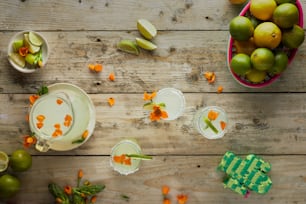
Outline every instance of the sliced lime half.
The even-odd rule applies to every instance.
[[[8,156],[5,152],[1,151],[0,152],[0,172],[3,172],[7,169],[9,161],[9,157]]]
[[[137,22],[137,27],[139,31],[146,39],[150,40],[156,36],[157,32],[156,28],[155,27],[152,23],[145,19],[139,19]]]
[[[139,55],[139,50],[137,46],[133,41],[129,40],[121,40],[117,45],[118,49],[125,52],[132,54]]]
[[[156,49],[157,47],[156,45],[149,41],[141,38],[136,38],[136,42],[138,46],[146,50],[150,50],[151,51]]]
[[[208,127],[212,129],[213,132],[217,134],[218,132],[217,128],[215,127],[209,119],[205,117],[204,120],[204,121]]]
[[[148,155],[134,154],[127,154],[126,156],[134,159],[143,160],[152,160],[153,158],[153,157]]]
[[[27,46],[29,50],[29,52],[33,54],[37,53],[40,49],[40,46],[37,46],[31,43],[29,39],[29,34],[24,34],[24,42],[25,46]]]
[[[25,68],[25,58],[21,56],[17,53],[11,53],[9,56],[9,57],[14,63],[23,68],[24,66]]]
[[[18,52],[19,48],[21,48],[23,45],[24,44],[23,39],[19,39],[21,40],[15,40],[13,43],[13,50],[16,52]]]
[[[43,43],[42,39],[37,35],[33,32],[29,32],[29,39],[30,43],[34,45],[35,46],[41,46]]]

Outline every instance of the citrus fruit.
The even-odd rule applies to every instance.
[[[25,61],[24,57],[21,56],[17,53],[10,53],[9,56],[10,59],[16,64],[21,67],[25,67]]]
[[[125,52],[132,54],[139,55],[139,50],[137,46],[133,41],[129,40],[121,40],[117,45],[118,49]]]
[[[22,149],[20,149],[13,152],[10,158],[10,160],[9,164],[12,170],[18,172],[26,171],[27,170],[32,166],[32,158],[30,154],[24,150]]]
[[[247,0],[229,0],[230,3],[235,4],[239,4],[237,5],[245,3]]]
[[[253,35],[254,29],[252,22],[246,17],[242,16],[236,16],[238,17],[234,17],[230,22],[229,29],[231,35],[233,39],[241,41],[245,41],[247,40]]]
[[[250,10],[251,14],[260,20],[269,20],[272,16],[274,11],[277,6],[275,0],[251,0],[250,6]]]
[[[25,33],[24,36],[24,42],[25,46],[27,46],[29,50],[29,52],[33,54],[39,51],[40,49],[40,47],[32,44],[29,39],[29,34]]]
[[[256,27],[254,31],[254,41],[257,47],[264,47],[272,49],[276,48],[280,43],[282,39],[282,33],[279,27],[273,23],[271,22],[263,22]]]
[[[266,75],[267,75],[265,71],[260,71],[256,69],[252,69],[251,71],[246,74],[246,78],[250,81],[254,83],[259,83],[263,81],[264,81],[265,77],[266,79]]]
[[[278,4],[287,3],[294,3],[295,5],[296,1],[297,0],[276,0],[274,1]]]
[[[297,48],[304,42],[305,36],[303,28],[297,25],[294,25],[292,29],[284,31],[283,34],[282,41],[283,45],[287,47],[292,49],[293,48]]]
[[[274,65],[274,58],[275,58],[273,53],[270,49],[266,48],[257,48],[251,55],[251,60],[252,66],[256,69],[260,71],[264,71],[269,69],[270,68]]]
[[[156,28],[155,27],[152,23],[145,19],[139,19],[137,22],[137,27],[139,31],[146,39],[150,40],[156,36],[157,32]]]
[[[43,43],[42,39],[37,35],[33,32],[29,32],[29,35],[28,35],[30,43],[34,45],[35,46],[41,46]]]
[[[267,71],[272,74],[279,74],[285,70],[288,64],[288,57],[286,53],[282,51],[279,51],[275,53],[275,61],[273,66],[271,66],[273,67],[267,70]]]
[[[299,12],[296,6],[297,5],[295,5],[291,3],[284,3],[276,7],[273,13],[273,22],[281,28],[291,28],[293,25],[298,23],[299,19]]]
[[[0,198],[9,198],[15,195],[20,189],[21,184],[19,180],[15,177],[9,174],[5,174],[0,177]]]
[[[239,53],[243,53],[248,55],[252,55],[251,54],[256,48],[256,44],[255,46],[253,38],[251,38],[247,41],[239,41],[235,40],[234,43],[235,49],[236,47],[236,52]]]
[[[156,45],[147,40],[140,38],[136,38],[136,44],[140,47],[146,50],[150,50],[151,51],[156,49],[157,47]]]
[[[230,66],[232,68],[233,72],[241,76],[243,76],[248,72],[251,70],[251,62],[250,58],[247,54],[239,53],[233,57],[231,61]]]
[[[8,166],[9,159],[7,154],[5,152],[1,151],[0,152],[0,172],[2,172],[6,170]]]
[[[19,48],[23,47],[23,39],[19,39],[21,40],[15,40],[13,43],[13,50],[16,52],[18,52]]]

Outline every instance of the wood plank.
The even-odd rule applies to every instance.
[[[306,136],[305,131],[306,123],[305,116],[306,110],[304,94],[209,94],[197,94],[185,93],[186,109],[182,117],[174,121],[150,122],[147,112],[142,109],[144,103],[142,94],[96,94],[90,95],[95,105],[97,120],[94,135],[87,143],[75,150],[66,152],[50,152],[46,154],[94,155],[99,154],[109,154],[111,147],[121,139],[131,137],[137,139],[145,153],[155,155],[176,154],[181,155],[222,154],[229,149],[241,154],[252,152],[259,154],[306,154]],[[12,94],[8,95],[2,94],[0,98],[0,111],[1,115],[0,128],[3,138],[0,142],[3,151],[10,152],[21,146],[22,136],[29,133],[28,123],[24,120],[28,109],[28,94]],[[192,122],[195,111],[208,105],[216,105],[225,109],[229,119],[229,128],[224,138],[217,140],[207,140],[197,133],[193,126]],[[116,103],[111,109],[107,103],[109,97],[115,97]],[[40,154],[33,150],[32,154]]]
[[[136,32],[129,33],[123,32],[43,32],[49,42],[51,50],[49,60],[46,67],[34,74],[22,74],[13,69],[7,61],[4,53],[0,56],[3,62],[0,66],[1,73],[0,78],[0,93],[33,93],[43,84],[52,84],[58,82],[69,82],[82,87],[87,93],[107,93],[111,92],[130,93],[141,93],[145,91],[156,90],[165,87],[175,87],[185,92],[216,92],[218,85],[224,86],[224,92],[305,92],[306,82],[304,67],[306,44],[302,45],[295,59],[278,81],[268,87],[261,89],[251,89],[243,87],[234,80],[228,70],[226,59],[226,52],[228,33],[221,31],[195,31],[189,32],[175,31],[173,32],[161,32],[155,40],[159,48],[154,53],[142,52],[139,56],[123,53],[116,49],[116,44],[122,39],[133,39],[140,34]],[[15,32],[0,33],[0,49],[6,51],[8,42]],[[89,63],[102,63],[105,67],[102,73],[98,74],[90,73],[87,67]],[[209,85],[203,75],[204,71],[212,71],[216,73],[217,79],[215,85]],[[115,82],[110,82],[107,75],[113,71],[116,76]]]
[[[99,194],[97,203],[125,203],[120,196],[123,194],[130,197],[129,203],[142,203],[151,204],[162,203],[161,187],[164,185],[169,185],[171,189],[170,194],[172,202],[175,203],[175,195],[182,193],[189,195],[188,204],[205,203],[217,204],[222,203],[232,204],[241,203],[253,204],[262,203],[276,204],[295,203],[304,203],[306,200],[305,190],[306,190],[305,182],[306,176],[305,174],[306,156],[262,156],[262,158],[272,164],[272,168],[268,175],[271,179],[273,183],[271,190],[265,195],[259,195],[255,193],[251,193],[250,197],[246,199],[228,189],[223,188],[222,181],[224,173],[215,170],[223,155],[218,156],[160,156],[154,157],[152,161],[143,162],[139,171],[131,175],[125,176],[120,176],[117,172],[113,171],[109,165],[109,156],[93,156],[89,157],[77,156],[79,157],[71,156],[59,157],[37,156],[33,157],[33,167],[28,171],[18,175],[22,183],[22,187],[21,192],[10,202],[28,204],[34,201],[38,204],[52,203],[52,197],[49,193],[47,187],[49,182],[55,182],[62,186],[76,184],[77,170],[84,169],[84,179],[87,179],[94,184],[105,184],[106,188],[103,192]]]

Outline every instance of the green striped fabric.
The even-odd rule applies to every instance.
[[[242,195],[246,195],[249,190],[254,191],[260,194],[267,193],[271,187],[272,183],[271,179],[265,174],[270,171],[271,167],[270,163],[266,162],[260,158],[253,154],[248,155],[244,160],[237,156],[232,152],[228,151],[224,155],[219,165],[218,164],[218,169],[226,173],[228,177],[223,183],[225,188],[229,188],[238,193]]]

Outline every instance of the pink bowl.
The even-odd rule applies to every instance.
[[[269,85],[274,82],[274,81],[280,77],[280,74],[277,74],[264,81],[260,83],[254,83],[250,82],[245,79],[234,73],[230,67],[230,63],[232,59],[233,55],[233,47],[234,39],[230,36],[229,38],[227,54],[227,62],[229,70],[235,80],[242,85],[246,87],[253,88],[260,88],[265,87]],[[299,20],[298,25],[303,28],[303,11],[302,6],[300,2],[300,0],[296,0],[296,5],[299,11]],[[291,63],[295,56],[298,49],[294,49],[290,51],[289,56],[289,60],[288,65]],[[239,15],[239,16],[243,16],[249,11],[250,5],[250,1],[242,10]]]

